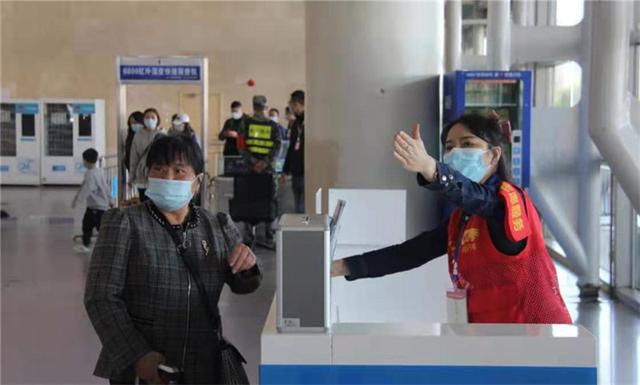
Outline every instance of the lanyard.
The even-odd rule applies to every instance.
[[[460,223],[459,228],[459,232],[454,253],[452,275],[452,280],[454,287],[458,287],[459,278],[459,274],[458,263],[460,255],[461,244],[462,244],[464,233],[464,229],[469,219],[469,215],[464,215]]]

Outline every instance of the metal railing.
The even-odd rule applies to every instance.
[[[612,174],[611,169],[608,164],[604,163],[600,165],[601,181],[601,194],[602,198],[601,203],[601,216],[611,216],[611,212],[612,192]]]
[[[117,202],[118,198],[118,166],[117,155],[107,155],[99,158],[98,166],[102,169],[106,180],[110,190],[110,196],[112,202]]]

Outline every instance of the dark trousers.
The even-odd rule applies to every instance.
[[[294,207],[296,213],[305,213],[304,184],[304,175],[292,175],[292,187],[294,198]]]
[[[140,202],[143,202],[147,200],[148,199],[145,194],[146,190],[146,188],[138,188],[138,190]]]
[[[99,232],[102,217],[105,211],[101,210],[87,208],[84,215],[82,223],[82,227],[83,235],[82,234],[83,245],[89,247],[94,227]]]

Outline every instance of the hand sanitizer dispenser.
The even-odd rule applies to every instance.
[[[276,238],[277,272],[277,327],[280,332],[326,332],[330,326],[330,283],[331,249],[330,221],[328,215],[284,214],[280,220]]]

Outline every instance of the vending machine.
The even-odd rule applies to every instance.
[[[86,149],[93,148],[97,150],[100,156],[105,156],[105,105],[104,100],[42,100],[43,114],[43,129],[41,167],[41,180],[43,184],[78,184],[82,182],[85,169],[82,158],[82,154]]]
[[[495,111],[499,117],[500,123],[504,134],[503,147],[503,153],[511,170],[513,182],[525,188],[530,185],[530,142],[532,83],[530,71],[455,71],[445,75],[443,87],[444,96],[443,107],[443,122],[444,126],[464,113],[478,113],[484,115],[488,115]]]
[[[40,102],[36,100],[17,100],[5,99],[0,105],[0,183],[4,185],[40,185],[40,160],[41,122],[40,115],[42,111]]]

